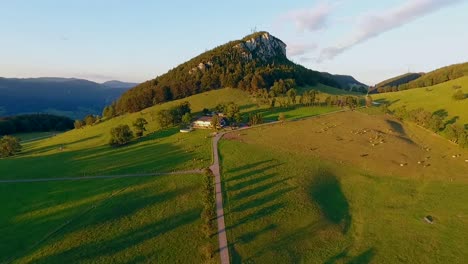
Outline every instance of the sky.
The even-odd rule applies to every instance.
[[[288,58],[313,70],[354,76],[359,81],[372,85],[387,78],[409,72],[427,72],[447,65],[468,61],[468,0],[348,0],[328,1],[294,0],[282,1],[266,0],[206,1],[98,0],[43,0],[39,1],[23,0],[0,0],[0,77],[75,77],[101,82],[115,79],[123,81],[140,82],[156,77],[199,54],[231,40],[239,39],[255,31],[267,31],[284,41],[288,46]]]

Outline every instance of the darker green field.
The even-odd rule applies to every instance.
[[[202,262],[201,247],[216,241],[205,239],[201,231],[201,220],[200,216],[202,209],[201,197],[202,175],[172,175],[141,178],[107,179],[55,182],[0,184],[1,201],[8,201],[2,209],[0,220],[2,240],[0,247],[1,262],[14,260],[15,263],[62,263],[67,260],[78,262],[109,263],[121,263],[138,262],[143,260],[157,263]]]

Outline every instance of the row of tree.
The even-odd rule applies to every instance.
[[[73,120],[67,117],[59,116],[48,114],[28,114],[2,118],[0,120],[0,135],[7,135],[15,133],[43,132],[52,131],[63,131],[68,130],[73,128]]]
[[[79,129],[84,127],[87,126],[91,126],[101,121],[101,119],[99,116],[93,115],[88,115],[82,120],[75,120],[74,123],[74,127],[75,129]]]
[[[212,172],[209,168],[206,168],[204,172],[204,185],[202,191],[203,191],[202,195],[203,209],[201,216],[203,223],[202,228],[202,232],[205,236],[208,241],[211,236],[216,233],[216,210],[215,206],[216,204],[215,197],[214,176]],[[212,243],[208,242],[203,246],[202,251],[203,257],[207,260],[211,260],[214,256],[215,250],[213,247]]]
[[[435,85],[460,78],[464,76],[468,76],[468,63],[463,63],[449,66],[441,68],[432,72],[425,74],[418,78],[414,80],[404,83],[397,85],[390,85],[382,87],[378,87],[377,90],[379,93],[400,91],[409,89],[427,87]]]
[[[155,118],[157,122],[161,128],[167,128],[169,127],[184,124],[182,125],[188,126],[191,122],[192,117],[191,112],[190,103],[186,101],[172,107],[169,109],[165,109],[161,110],[156,113]]]
[[[458,144],[462,147],[468,147],[468,130],[461,125],[454,123],[445,121],[445,113],[436,112],[432,113],[421,108],[410,110],[406,110],[408,109],[404,106],[394,109],[393,114],[397,117],[403,120],[407,120],[415,123],[436,133],[440,133],[442,135],[446,137],[453,142]]]

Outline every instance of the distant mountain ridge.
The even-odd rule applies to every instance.
[[[118,97],[134,85],[129,83],[118,82],[119,87],[113,87],[82,79],[72,78],[59,78],[53,77],[31,78],[0,78],[0,116],[8,116],[29,113],[44,113],[59,114],[74,118],[81,118],[87,114],[100,114],[104,106],[109,104],[118,99]],[[118,83],[111,82],[111,86]]]
[[[143,83],[125,92],[117,102],[116,107],[118,113],[136,112],[159,103],[187,97],[194,94],[224,87],[231,87],[253,92],[263,89],[269,89],[275,81],[282,79],[293,79],[298,86],[313,85],[320,83],[334,87],[341,88],[340,84],[333,78],[319,72],[308,69],[289,60],[286,55],[286,44],[269,33],[262,31],[247,36],[239,40],[229,42],[201,54],[169,71],[165,74]]]
[[[112,80],[110,81],[109,81],[102,83],[103,86],[111,88],[124,89],[128,89],[134,87],[138,85],[138,83],[124,82],[123,82],[116,80]]]
[[[341,88],[347,90],[351,90],[357,86],[360,86],[366,88],[369,86],[365,84],[356,80],[353,76],[336,74],[331,74],[327,72],[322,72],[322,74],[323,74],[334,80],[339,84],[340,84]]]

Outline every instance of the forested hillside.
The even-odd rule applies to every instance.
[[[63,131],[68,130],[73,128],[73,122],[70,118],[59,116],[52,115],[48,114],[32,114],[30,115],[23,115],[8,117],[0,118],[0,136],[5,135],[16,133],[42,132],[53,131]]]
[[[407,74],[400,75],[381,82],[376,85],[375,88],[377,89],[381,88],[380,90],[382,93],[386,89],[394,87],[398,87],[399,85],[406,84],[421,77],[425,73],[405,73]]]
[[[417,76],[413,74],[405,76],[405,75],[400,76],[381,83],[376,86],[379,92],[392,92],[416,88],[427,87],[435,85],[460,78],[464,76],[468,76],[468,63],[464,63],[460,64],[456,64],[441,68],[423,75],[413,80],[407,81]]]
[[[117,102],[116,109],[119,114],[138,111],[156,104],[186,97],[198,93],[223,87],[231,87],[253,92],[263,88],[269,88],[278,80],[289,80],[300,86],[307,85],[314,85],[320,83],[336,87],[341,87],[335,80],[316,71],[307,69],[290,61],[286,56],[286,45],[280,40],[266,32],[259,32],[236,41],[232,41],[200,55],[178,66],[167,73],[154,79],[141,84],[125,93]]]

